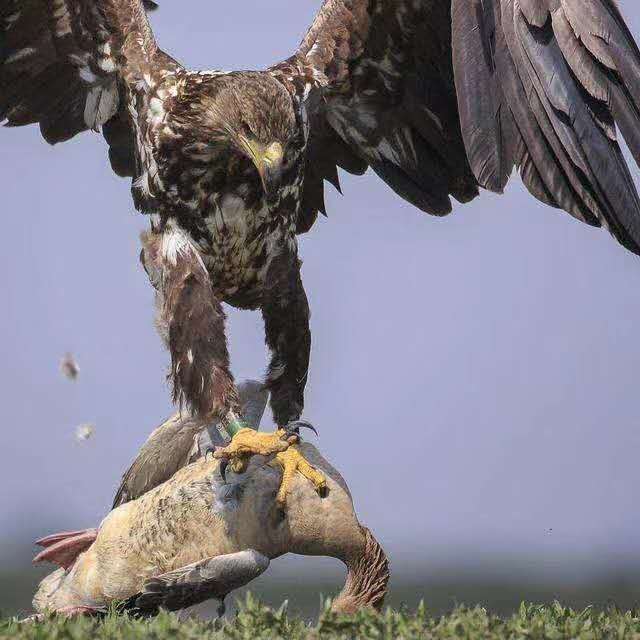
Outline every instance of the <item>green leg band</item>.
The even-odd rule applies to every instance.
[[[225,440],[229,441],[236,435],[238,431],[244,428],[254,428],[233,411],[229,411],[222,422],[217,426],[220,433]]]

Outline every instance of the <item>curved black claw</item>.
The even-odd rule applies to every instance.
[[[224,483],[226,484],[227,482],[226,475],[226,471],[228,464],[228,460],[224,458],[220,460],[219,469],[220,474]]]
[[[286,435],[299,435],[301,428],[305,428],[309,429],[319,436],[318,432],[314,426],[310,423],[306,421],[302,420],[296,420],[287,424],[285,428]]]

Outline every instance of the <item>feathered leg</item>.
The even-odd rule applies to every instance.
[[[304,401],[304,391],[307,379],[311,342],[308,301],[301,281],[300,266],[297,256],[285,254],[274,258],[269,265],[262,303],[266,342],[271,352],[271,360],[268,371],[266,385],[271,393],[270,402],[276,424],[281,427],[299,419],[302,413]]]
[[[238,396],[230,369],[225,330],[225,316],[220,302],[214,294],[207,270],[198,251],[186,234],[176,227],[168,225],[163,231],[146,233],[142,235],[143,247],[141,260],[157,292],[157,327],[171,354],[171,378],[174,402],[186,405],[195,416],[207,424],[215,420],[228,420],[230,415],[240,414]]]
[[[271,406],[278,429],[274,434],[257,433],[244,429],[238,432],[229,446],[216,452],[216,456],[230,462],[233,470],[237,472],[244,470],[251,455],[258,454],[263,455],[276,454],[274,462],[282,468],[283,475],[280,489],[277,495],[277,501],[282,507],[286,502],[286,498],[297,472],[311,481],[321,494],[326,488],[326,478],[305,460],[295,445],[299,441],[298,426],[305,424],[297,422],[303,410],[303,396],[306,383],[310,349],[309,308],[300,275],[300,264],[296,255],[282,254],[270,261],[262,301],[262,311],[265,324],[266,341],[272,353],[266,384],[271,393]]]

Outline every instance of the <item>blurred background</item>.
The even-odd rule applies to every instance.
[[[304,278],[312,310],[313,350],[305,416],[320,429],[319,447],[349,482],[360,519],[373,529],[388,551],[393,569],[391,603],[413,605],[421,598],[437,612],[460,602],[481,604],[506,613],[522,599],[544,601],[558,597],[571,604],[616,602],[629,607],[640,599],[639,464],[640,262],[604,233],[533,201],[515,178],[502,198],[487,194],[442,220],[420,214],[370,174],[360,178],[342,175],[344,198],[327,186],[328,216],[300,240]],[[30,567],[33,539],[56,530],[96,525],[106,513],[121,475],[152,428],[171,412],[165,378],[168,359],[152,326],[152,290],[138,260],[138,235],[147,222],[133,210],[127,182],[111,174],[102,137],[86,134],[60,147],[48,147],[33,128],[2,131],[3,249],[0,253],[2,430],[0,434],[0,609],[5,613],[28,610],[33,587],[44,571]],[[319,7],[319,0],[165,2],[152,20],[161,47],[194,68],[260,68],[291,55]],[[278,561],[251,589],[275,604],[290,596],[291,606],[311,615],[318,609],[319,593],[330,594],[339,587],[343,569],[331,560],[294,558]],[[238,378],[261,376],[267,363],[260,314],[228,310],[233,368]],[[76,383],[64,379],[58,365],[67,350],[76,355],[81,371]],[[640,36],[640,6],[632,0],[619,0],[633,33]],[[75,428],[88,422],[96,427],[91,439],[78,441]]]

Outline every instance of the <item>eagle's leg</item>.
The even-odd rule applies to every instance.
[[[270,402],[275,422],[279,426],[283,427],[298,420],[302,414],[304,402],[304,391],[307,380],[311,343],[308,302],[301,279],[299,261],[296,255],[281,254],[271,260],[268,269],[262,303],[262,311],[265,327],[265,339],[271,355],[266,381],[266,385],[270,392]]]
[[[299,441],[298,426],[305,424],[298,421],[302,413],[310,350],[309,310],[306,295],[300,278],[300,264],[295,254],[283,253],[272,259],[268,268],[262,300],[262,311],[265,324],[266,341],[272,355],[265,384],[271,393],[270,403],[278,429],[273,433],[259,433],[244,429],[237,433],[229,446],[216,452],[216,456],[228,461],[234,471],[242,471],[253,454],[267,455],[276,454],[275,462],[283,468],[283,476],[277,499],[283,506],[297,471],[310,480],[319,492],[325,491],[326,483],[324,476],[310,465],[295,446]]]
[[[225,316],[221,303],[214,294],[208,273],[197,249],[186,233],[174,226],[168,226],[162,231],[143,234],[142,262],[157,292],[157,327],[171,353],[171,371],[169,376],[172,383],[174,402],[187,407],[195,417],[202,420],[203,426],[219,420],[228,421],[230,416],[241,424],[241,415],[237,391],[229,365],[229,356],[225,332]]]

